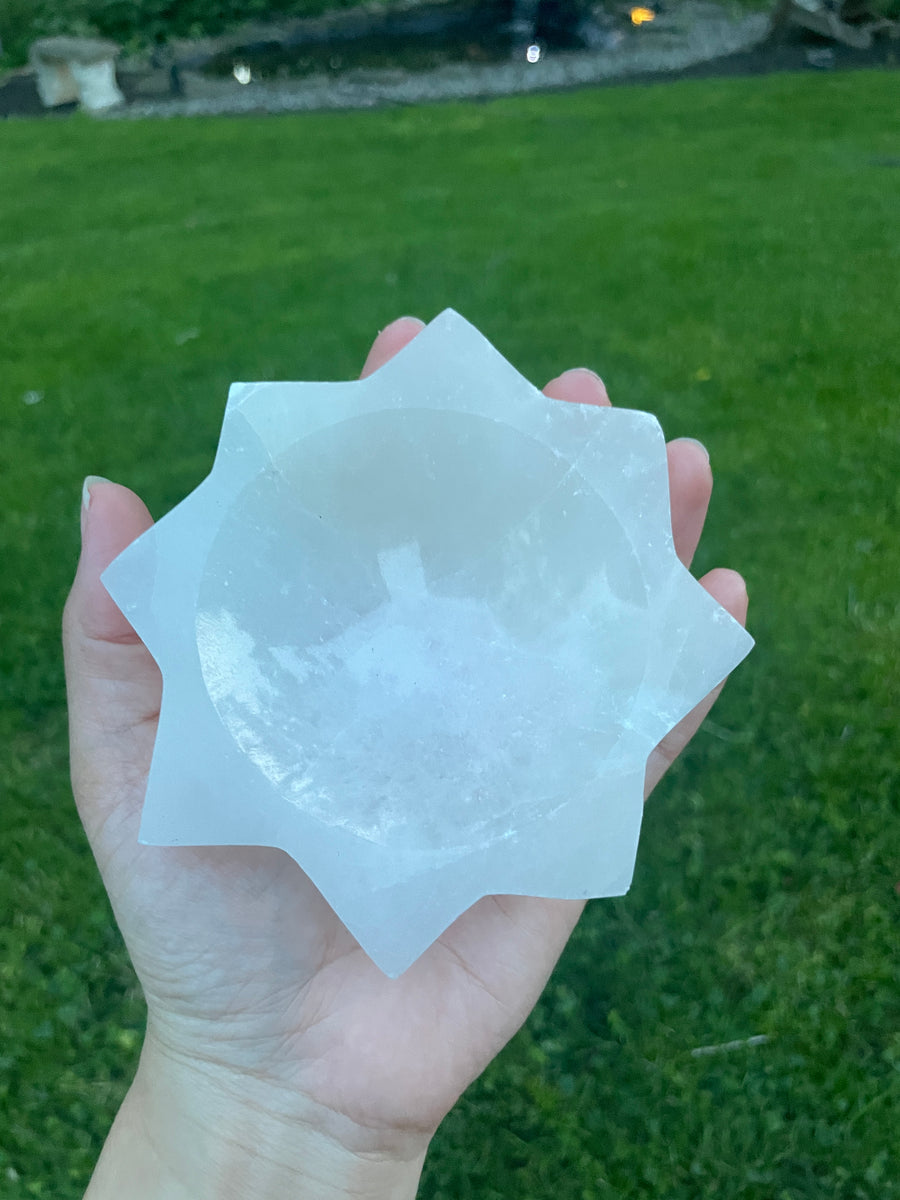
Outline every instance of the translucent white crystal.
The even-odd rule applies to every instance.
[[[160,664],[166,685],[140,840],[159,845],[255,844],[282,847],[304,868],[372,958],[389,974],[400,974],[472,901],[494,892],[578,898],[622,894],[630,885],[640,825],[645,764],[651,749],[748,651],[753,642],[680,565],[672,543],[664,439],[648,414],[550,401],[513,369],[471,325],[447,310],[376,374],[354,383],[263,383],[232,386],[214,469],[201,486],[112,563],[103,581]]]

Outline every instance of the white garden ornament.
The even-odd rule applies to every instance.
[[[671,530],[665,445],[657,420],[644,413],[548,400],[458,314],[447,310],[372,377],[349,383],[264,383],[232,385],[214,469],[192,494],[123,552],[103,575],[105,585],[160,665],[165,689],[139,838],[152,845],[262,845],[282,848],[304,869],[373,960],[390,976],[404,971],[457,916],[486,893],[579,898],[622,895],[631,882],[642,812],[645,766],[652,748],[748,653],[753,641],[693,578],[676,557]]]
[[[42,104],[46,107],[54,107],[76,101],[88,112],[99,113],[123,104],[125,99],[116,81],[116,62],[120,48],[113,42],[101,39],[60,36],[40,39],[30,45],[29,58],[35,74],[37,88]]]

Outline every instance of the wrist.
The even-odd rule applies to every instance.
[[[245,1076],[238,1078],[215,1066],[180,1063],[145,1047],[138,1073],[116,1118],[85,1199],[100,1200],[127,1195],[133,1200],[308,1200],[411,1200],[416,1194],[428,1141],[420,1136],[390,1135],[356,1126],[331,1112],[322,1113],[315,1104],[300,1097],[275,1094],[270,1084]]]

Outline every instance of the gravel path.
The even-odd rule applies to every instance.
[[[418,75],[398,70],[354,70],[335,77],[321,74],[303,79],[253,82],[243,87],[230,79],[216,79],[193,72],[183,73],[184,98],[134,99],[127,107],[108,113],[104,119],[291,112],[328,109],[368,108],[386,104],[403,105],[442,100],[492,97],[565,88],[678,71],[754,47],[765,38],[769,25],[769,15],[728,9],[702,0],[688,0],[674,13],[643,27],[627,31],[615,48],[548,54],[532,65],[524,59],[496,64],[448,64]]]

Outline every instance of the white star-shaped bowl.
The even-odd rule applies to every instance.
[[[650,750],[749,652],[752,639],[699,585],[676,557],[671,532],[665,443],[657,420],[645,413],[551,401],[516,372],[469,323],[447,310],[374,375],[353,383],[238,383],[231,388],[214,469],[192,494],[123,552],[103,575],[106,587],[161,666],[164,699],[139,836],[152,845],[264,845],[282,848],[304,869],[375,963],[397,976],[465,909],[486,893],[581,898],[623,894],[631,882],[641,819],[645,767]]]

